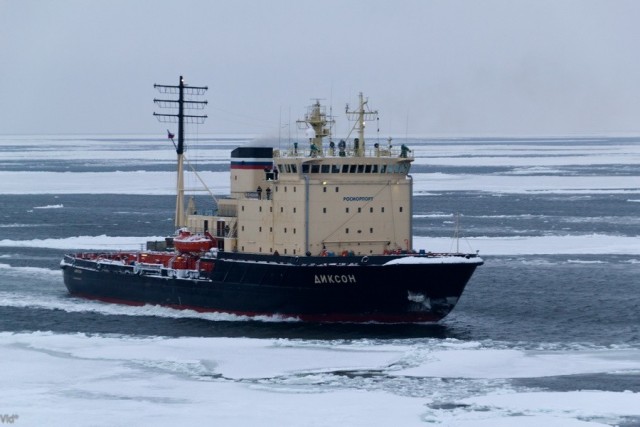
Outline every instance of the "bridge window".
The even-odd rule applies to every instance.
[[[285,170],[287,173],[291,173],[291,169],[290,164],[285,164],[287,165],[283,165],[285,166]]]
[[[309,173],[309,165],[307,164],[303,164],[302,167],[302,173]]]
[[[342,166],[342,173],[348,173],[349,169],[349,165],[345,164],[343,165]]]
[[[331,172],[334,173],[340,173],[340,169],[339,165],[332,164],[331,167]]]
[[[376,164],[372,165],[372,171],[370,172],[374,173],[378,173],[378,166],[379,165]]]
[[[316,164],[312,165],[311,166],[311,173],[319,173],[320,167],[320,165]]]
[[[357,173],[363,173],[364,171],[364,166],[366,165],[359,164],[361,165],[357,165]]]
[[[324,165],[321,165],[321,172],[324,173],[329,173],[330,171],[330,165],[326,164],[322,164]]]
[[[289,165],[291,166],[291,169],[292,173],[297,173],[297,166],[298,165],[294,164]]]
[[[371,173],[371,170],[372,166],[368,164],[365,167],[365,173]]]
[[[386,164],[382,164],[380,167],[380,173],[386,173],[387,167],[387,165]]]
[[[356,173],[357,165],[350,165],[349,169],[349,173]]]

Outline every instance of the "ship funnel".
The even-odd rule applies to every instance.
[[[265,174],[273,169],[273,147],[238,147],[231,152],[231,161],[230,188],[232,194],[252,192],[256,191],[261,181],[265,179]]]

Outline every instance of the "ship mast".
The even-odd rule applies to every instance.
[[[177,109],[177,113],[169,114],[152,113],[162,122],[167,122],[178,123],[178,143],[175,145],[177,154],[176,209],[175,216],[175,225],[177,229],[186,226],[186,219],[184,205],[184,171],[183,167],[184,159],[184,123],[195,123],[202,124],[207,117],[206,115],[190,115],[184,114],[184,109],[204,109],[208,101],[185,100],[185,95],[196,96],[202,96],[209,87],[202,87],[188,86],[184,84],[184,80],[181,75],[178,86],[153,84],[160,93],[167,94],[178,95],[178,99],[154,99],[154,102],[161,108]]]
[[[304,119],[298,120],[296,122],[300,130],[306,130],[312,152],[322,153],[322,142],[324,137],[331,136],[331,128],[335,122],[331,116],[326,114],[326,109],[320,103],[320,99],[316,99],[315,103],[309,107]]]
[[[363,156],[365,152],[365,140],[364,135],[366,120],[377,119],[378,111],[365,110],[365,106],[368,106],[368,99],[364,99],[362,91],[359,94],[359,105],[358,109],[350,112],[348,104],[346,108],[346,115],[352,120],[356,120],[355,128],[357,125],[359,138],[357,146],[355,147],[355,156]]]

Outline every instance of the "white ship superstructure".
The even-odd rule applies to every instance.
[[[318,102],[311,106],[305,118],[297,122],[306,127],[308,139],[304,147],[298,144],[282,151],[261,147],[239,147],[232,152],[230,182],[230,198],[218,200],[218,215],[187,214],[187,225],[194,232],[210,231],[219,241],[219,250],[262,254],[311,255],[370,255],[412,250],[411,213],[412,178],[408,174],[413,159],[407,147],[395,150],[388,144],[383,148],[377,143],[366,147],[364,137],[365,118],[378,113],[365,110],[366,102],[361,93],[359,109],[349,114],[355,117],[358,136],[350,141],[329,142],[328,146],[323,143],[324,138],[331,138],[331,121],[322,105]]]

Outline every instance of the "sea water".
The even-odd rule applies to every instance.
[[[155,306],[133,307],[94,302],[68,296],[58,264],[64,253],[92,249],[133,249],[173,232],[174,151],[166,139],[135,136],[5,136],[0,138],[0,422],[18,425],[128,425],[346,425],[549,426],[640,425],[640,138],[412,139],[406,141],[416,158],[410,171],[414,182],[414,248],[435,251],[478,251],[486,263],[476,271],[454,312],[437,324],[405,325],[308,324],[272,316],[255,319],[215,313],[204,314]],[[230,150],[251,141],[243,136],[202,136],[188,145],[187,156],[216,194],[227,194]],[[203,210],[213,202],[201,195],[195,199]],[[198,187],[198,180],[189,172],[186,187]]]

